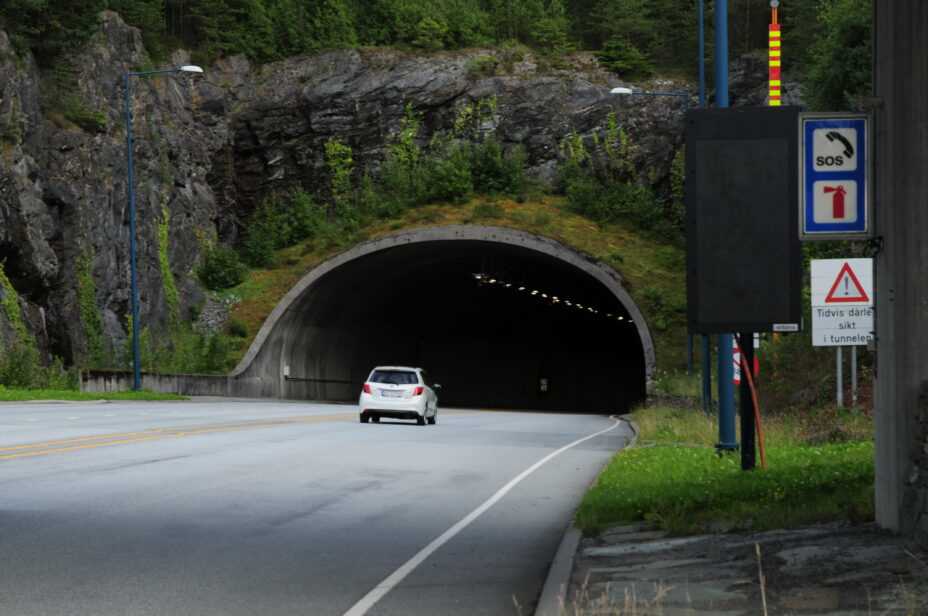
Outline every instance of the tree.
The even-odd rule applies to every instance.
[[[260,61],[274,59],[277,55],[273,45],[273,35],[270,21],[261,0],[198,0],[190,5],[188,16],[200,46],[208,55],[212,57],[242,53]]]
[[[634,80],[649,77],[654,71],[654,67],[648,59],[636,46],[623,36],[615,36],[607,42],[605,46],[597,55],[602,65],[628,80]]]
[[[872,81],[871,66],[873,53],[871,40],[872,24],[872,0],[828,0],[821,5],[819,20],[822,30],[812,47],[805,73],[803,92],[812,109],[833,111],[848,110],[855,107],[854,98],[870,94]]]
[[[65,51],[75,47],[84,41],[94,32],[98,22],[100,12],[106,8],[106,0],[5,0],[0,12],[0,26],[7,30],[16,46],[21,50],[30,49],[42,65],[49,66]]]
[[[533,24],[530,34],[531,42],[539,48],[550,54],[562,54],[568,52],[572,47],[568,34],[569,24],[565,5],[563,0],[550,0],[545,10],[544,15]]]
[[[164,12],[165,4],[162,0],[108,0],[108,8],[119,13],[127,23],[141,30],[146,48],[153,57],[160,59],[165,53],[164,39],[166,31],[165,16]]]

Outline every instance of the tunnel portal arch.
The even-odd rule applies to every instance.
[[[472,225],[453,225],[407,230],[362,243],[323,262],[304,275],[278,303],[263,324],[248,351],[230,375],[234,391],[251,396],[301,399],[354,400],[367,373],[345,368],[349,363],[363,361],[357,357],[360,347],[374,346],[380,331],[359,332],[344,323],[353,323],[354,310],[381,310],[377,305],[383,289],[377,286],[385,271],[400,271],[386,285],[396,297],[428,296],[428,292],[416,288],[416,280],[436,268],[443,255],[496,255],[501,259],[527,259],[529,271],[544,266],[561,272],[562,280],[571,275],[599,288],[601,302],[614,300],[627,317],[625,327],[635,340],[626,339],[624,344],[636,347],[635,379],[640,380],[640,398],[651,383],[655,368],[654,342],[642,313],[623,285],[621,276],[614,269],[552,239],[509,228]],[[588,338],[600,338],[598,329],[579,335]],[[341,330],[324,325],[341,318]],[[316,355],[305,361],[303,355],[310,347]],[[338,357],[343,366],[336,368],[328,358]],[[431,314],[432,322],[439,323],[440,316]],[[358,291],[363,288],[368,294],[365,299]]]

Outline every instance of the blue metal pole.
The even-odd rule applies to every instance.
[[[133,142],[131,100],[131,74],[125,73],[125,111],[127,142],[127,187],[129,214],[131,298],[132,324],[133,378],[133,390],[141,390],[140,330],[139,303],[139,294],[137,274],[136,219],[136,212],[134,186]]]
[[[716,106],[722,108],[729,107],[728,74],[728,0],[716,0],[715,5],[715,59],[716,77],[715,81],[716,93]]]
[[[698,61],[699,83],[699,105],[701,109],[706,107],[705,58],[705,29],[704,25],[705,9],[705,0],[698,0]]]
[[[712,411],[711,367],[711,351],[710,336],[702,335],[702,352],[701,356],[702,372],[702,387],[703,409],[706,415],[710,415]]]
[[[732,450],[737,449],[735,430],[735,421],[733,375],[733,334],[720,334],[718,346],[718,388],[719,410],[719,442],[717,446],[720,450]],[[715,0],[715,30],[716,106],[720,108],[729,107],[728,75],[728,0]]]
[[[733,383],[733,334],[720,334],[719,339],[718,358],[718,378],[719,418],[719,441],[717,448],[721,450],[734,450],[738,448],[735,430],[734,390]]]

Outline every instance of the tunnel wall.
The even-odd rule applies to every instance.
[[[265,322],[245,356],[229,377],[229,394],[240,396],[327,400],[351,400],[357,397],[357,385],[366,375],[354,374],[332,362],[327,365],[302,365],[290,350],[309,345],[322,345],[327,348],[317,350],[316,357],[330,353],[344,353],[359,346],[358,333],[350,331],[324,332],[304,324],[306,306],[316,284],[328,274],[361,258],[397,247],[431,242],[472,241],[495,243],[518,247],[546,255],[575,268],[598,282],[621,303],[634,322],[644,358],[644,382],[650,387],[655,367],[655,348],[646,322],[637,306],[623,286],[621,276],[613,269],[555,241],[516,230],[497,227],[462,225],[419,229],[399,233],[363,243],[319,265],[300,280],[277,305]],[[291,373],[300,376],[288,378],[284,373],[285,362],[290,362]],[[376,345],[376,340],[364,339],[364,345]],[[403,348],[395,352],[402,357]]]

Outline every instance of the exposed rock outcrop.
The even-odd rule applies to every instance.
[[[212,240],[235,241],[246,213],[269,191],[298,184],[312,191],[325,184],[324,143],[335,136],[352,146],[357,168],[376,171],[408,105],[422,117],[421,142],[425,143],[438,131],[450,131],[462,110],[484,101],[493,101],[478,130],[493,134],[505,147],[524,146],[531,173],[544,181],[553,181],[563,139],[573,131],[589,140],[604,129],[608,115],[614,111],[635,145],[632,161],[648,181],[665,187],[671,162],[681,142],[683,102],[680,98],[614,97],[608,91],[619,82],[590,64],[557,71],[541,71],[531,57],[511,57],[480,50],[423,57],[390,50],[344,50],[257,66],[238,56],[218,61],[201,77],[133,78],[131,103],[134,117],[139,270],[143,322],[156,331],[166,325],[173,305],[184,320],[206,299],[193,274],[204,244]],[[116,13],[104,12],[96,36],[64,64],[67,71],[40,71],[32,58],[16,54],[4,32],[0,38],[0,258],[29,315],[41,314],[51,352],[71,361],[99,348],[111,364],[124,345],[129,298],[128,222],[123,74],[150,65],[139,31],[127,26]],[[178,51],[170,62],[184,64],[190,59]],[[682,85],[664,82],[655,87],[679,89]],[[167,284],[166,262],[176,286]],[[166,227],[168,243],[158,241]],[[0,344],[7,328],[0,326]]]

